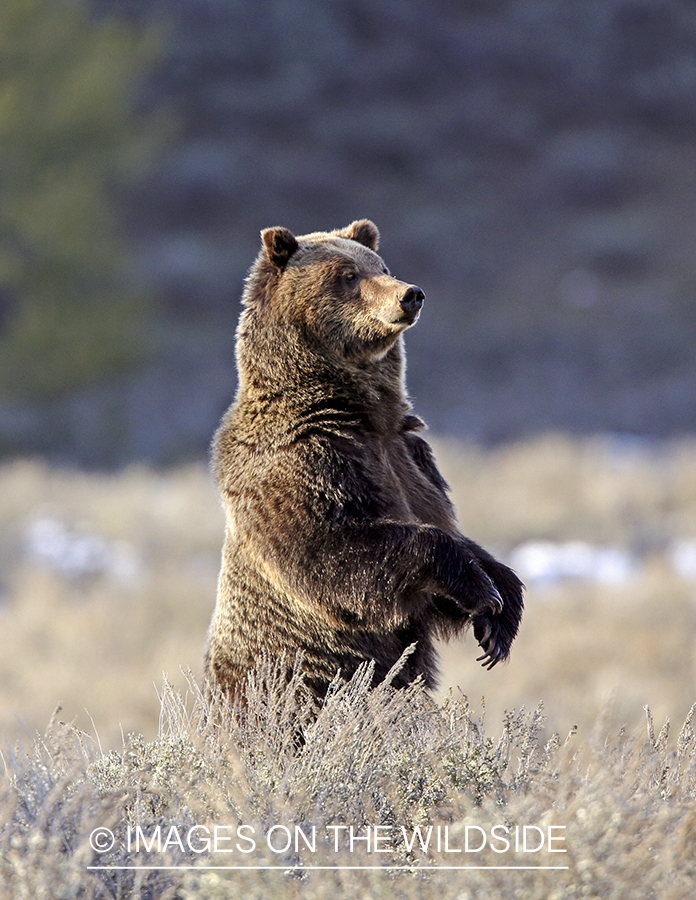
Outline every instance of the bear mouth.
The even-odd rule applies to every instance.
[[[405,328],[410,327],[416,323],[420,315],[420,309],[412,312],[402,312],[399,317],[392,321],[391,324],[404,327]]]

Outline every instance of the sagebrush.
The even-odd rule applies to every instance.
[[[591,733],[544,737],[542,709],[506,713],[498,734],[474,714],[465,696],[454,693],[437,705],[419,683],[397,690],[388,681],[371,690],[371,667],[363,666],[348,683],[336,679],[319,711],[306,698],[300,659],[288,682],[284,664],[263,661],[248,683],[244,704],[235,708],[211,706],[190,677],[187,695],[163,684],[159,736],[150,743],[138,734],[125,737],[121,751],[102,752],[97,739],[55,719],[31,748],[5,753],[5,775],[0,790],[2,864],[0,871],[2,897],[74,900],[112,898],[211,900],[236,897],[359,898],[389,896],[417,897],[634,898],[638,883],[643,897],[684,900],[696,889],[696,753],[692,709],[675,743],[666,724],[656,736],[650,712],[644,734],[627,734],[608,714]],[[547,842],[538,852],[516,852],[513,836],[527,826],[535,837],[554,828],[556,854]],[[494,827],[511,837],[508,851],[494,850]],[[114,848],[105,848],[94,835],[98,827],[112,832]],[[216,850],[210,839],[216,825],[223,836]],[[316,835],[315,847],[296,837]],[[432,835],[426,852],[422,839]]]

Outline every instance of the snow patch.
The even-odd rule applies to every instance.
[[[35,560],[47,565],[59,574],[70,579],[104,575],[111,576],[125,586],[131,586],[138,581],[141,574],[142,566],[133,547],[126,542],[110,542],[97,535],[69,529],[62,523],[46,517],[37,519],[30,524],[25,533],[25,547],[27,554]]]

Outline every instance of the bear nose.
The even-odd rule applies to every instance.
[[[407,313],[416,314],[421,308],[425,298],[424,292],[416,286],[409,287],[401,300],[401,308]]]

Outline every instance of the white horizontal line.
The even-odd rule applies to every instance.
[[[292,870],[343,870],[422,871],[489,870],[569,870],[569,866],[481,866],[469,865],[457,866],[399,865],[391,866],[385,865],[367,866],[295,865],[289,865],[245,866],[216,866],[212,865],[152,866],[137,865],[133,866],[90,866],[86,868],[93,871],[114,870],[240,870],[279,870],[283,871]]]

